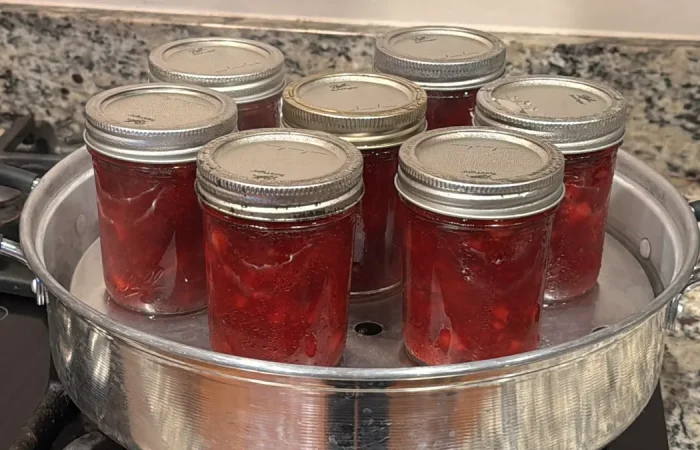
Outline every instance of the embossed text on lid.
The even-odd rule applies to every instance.
[[[399,155],[400,162],[396,183],[399,193],[407,200],[428,210],[451,216],[484,219],[497,219],[519,217],[535,214],[554,207],[563,197],[563,156],[552,145],[532,139],[523,134],[489,128],[467,127],[458,127],[434,130],[412,138],[402,146]]]
[[[362,156],[353,145],[329,134],[300,130],[261,129],[243,132],[221,138],[204,147],[199,156],[197,190],[203,201],[210,206],[228,214],[262,220],[289,221],[318,218],[344,210],[358,202],[362,194]]]
[[[322,74],[303,78],[291,84],[285,89],[283,97],[283,115],[284,125],[290,128],[299,128],[325,131],[339,136],[362,148],[378,147],[396,145],[425,129],[425,114],[427,99],[425,92],[417,85],[401,78],[373,73],[339,73],[335,74]]]
[[[442,26],[420,26],[394,30],[378,38],[375,45],[375,68],[380,72],[393,74],[412,80],[429,90],[453,90],[475,88],[499,77],[504,73],[506,52],[504,43],[494,35],[466,28]]]
[[[486,86],[477,94],[477,103],[475,115],[475,124],[482,125],[505,127],[523,132],[552,142],[564,153],[584,153],[601,149],[620,142],[624,134],[626,115],[626,104],[621,94],[613,89],[587,80],[552,76],[531,76],[500,80]]]
[[[225,95],[202,87],[164,84],[140,84],[110,89],[94,96],[87,102],[85,110],[86,125],[85,138],[87,145],[96,151],[118,159],[139,162],[170,163],[194,161],[200,147],[211,140],[236,130],[237,110],[234,101]]]
[[[267,97],[280,92],[284,86],[284,56],[278,49],[265,43],[237,38],[205,37],[180,40],[162,45],[151,52],[149,56],[149,68],[153,79],[159,81],[191,84],[208,87],[229,94],[239,103],[244,103]]]

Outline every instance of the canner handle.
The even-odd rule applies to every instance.
[[[10,239],[5,238],[1,233],[0,236],[0,255],[8,257],[23,264],[28,267],[27,261],[21,248],[20,244]],[[42,306],[46,305],[48,300],[48,293],[38,278],[33,278],[31,282],[31,290],[35,295],[37,305]],[[21,294],[20,290],[22,289],[22,281],[20,278],[16,283],[12,283],[12,279],[2,280],[5,283],[16,284],[17,294]]]
[[[680,302],[681,298],[687,295],[692,291],[700,287],[700,260],[694,267],[689,280],[682,292],[674,299],[669,309],[668,326],[671,328],[677,325],[676,319],[681,312],[682,314],[683,307]],[[697,221],[700,222],[700,200],[690,201],[689,205]]]
[[[689,281],[685,288],[683,293],[684,295],[690,291],[700,287],[700,260],[695,266],[693,270]],[[700,200],[696,200],[689,203],[690,207],[693,212],[695,217],[698,222],[700,222]]]
[[[40,178],[37,174],[23,169],[0,163],[0,185],[6,186],[28,194],[38,185]],[[30,294],[27,289],[28,279],[26,275],[7,272],[0,279],[0,283],[3,283],[5,291],[25,296],[29,296]],[[0,234],[0,255],[8,257],[23,264],[23,265],[29,267],[21,247],[19,243],[7,238]],[[48,298],[48,294],[38,278],[33,278],[30,285],[31,291],[35,296],[37,304],[41,306],[46,305]]]

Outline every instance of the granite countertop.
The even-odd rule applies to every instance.
[[[264,41],[277,47],[286,54],[289,79],[326,69],[353,70],[371,67],[374,34],[383,30],[379,27],[359,27],[297,22],[273,22],[262,20],[124,13],[22,7],[3,5],[0,10],[0,87],[3,95],[0,104],[0,127],[6,126],[18,115],[29,112],[57,127],[60,139],[78,135],[82,128],[82,105],[92,95],[108,87],[147,80],[146,60],[149,49],[164,42],[189,37],[215,35],[239,36]],[[700,42],[656,41],[597,38],[506,34],[501,36],[508,45],[509,74],[531,73],[576,76],[605,82],[621,91],[630,102],[630,118],[624,148],[637,156],[666,177],[691,200],[700,198]],[[669,332],[662,379],[671,450],[700,449],[700,293],[684,299],[679,329]]]

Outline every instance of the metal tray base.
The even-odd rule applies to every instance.
[[[596,288],[583,297],[564,304],[545,308],[542,315],[541,348],[574,340],[601,328],[614,324],[647,307],[655,295],[650,275],[620,241],[608,234],[605,241],[602,271]],[[206,310],[187,315],[154,317],[129,311],[109,301],[106,293],[102,271],[100,246],[98,239],[90,247],[76,267],[71,284],[70,291],[88,305],[103,314],[129,327],[183,344],[209,349],[207,318]],[[341,365],[345,367],[366,368],[381,368],[412,366],[403,349],[401,334],[401,295],[396,293],[389,297],[351,305],[347,346]]]

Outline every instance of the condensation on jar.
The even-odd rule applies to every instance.
[[[602,264],[605,235],[605,227],[617,153],[624,135],[626,118],[626,106],[622,95],[614,89],[586,80],[552,76],[533,76],[498,81],[483,88],[478,95],[475,122],[480,125],[496,126],[518,131],[550,141],[564,154],[566,163],[565,174],[566,196],[556,214],[552,238],[552,247],[545,302],[551,304],[579,298],[595,289]]]
[[[265,129],[238,133],[213,141],[202,150],[199,157],[196,188],[203,209],[209,302],[209,330],[212,350],[250,358],[281,362],[323,366],[336,366],[343,355],[346,339],[353,239],[357,206],[363,193],[362,174],[362,155],[350,144],[329,134],[299,130]]]
[[[283,126],[290,128],[309,129],[329,132],[355,145],[363,153],[365,193],[360,209],[354,247],[353,270],[351,288],[353,299],[373,299],[379,294],[387,294],[401,287],[401,247],[396,210],[398,199],[393,182],[397,167],[399,146],[409,138],[425,130],[426,94],[418,85],[397,77],[370,73],[340,73],[317,75],[301,79],[289,85],[283,94]]]
[[[280,114],[281,96],[285,85],[284,72],[284,56],[280,50],[268,44],[239,38],[204,37],[181,40],[165,44],[153,50],[149,56],[150,78],[155,81],[174,83],[181,83],[207,87],[226,94],[234,99],[238,107],[239,118],[238,129],[243,130],[280,126]]]
[[[562,155],[552,146],[517,133],[474,127],[460,127],[427,132],[410,140],[401,147],[396,187],[403,202],[404,273],[403,334],[408,356],[419,364],[442,365],[502,357],[537,349],[539,342],[540,317],[552,225],[556,208],[564,194],[563,180],[564,162]]]
[[[428,99],[426,116],[429,129],[472,125],[473,112],[476,99],[476,94],[480,87],[502,76],[505,70],[506,54],[505,44],[498,38],[490,34],[466,28],[442,26],[422,26],[394,30],[376,39],[374,66],[379,72],[391,74],[405,78],[418,84],[427,91]]]
[[[236,130],[237,116],[235,102],[225,95],[201,87],[164,84],[145,84],[115,88],[96,95],[88,101],[85,110],[86,125],[85,142],[93,159],[103,268],[107,292],[114,302],[129,309],[150,314],[177,314],[205,308],[207,302],[201,217],[194,188],[197,151],[207,142]]]

